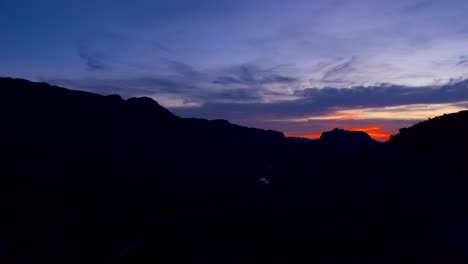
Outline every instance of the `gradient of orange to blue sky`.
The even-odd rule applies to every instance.
[[[24,78],[102,94],[118,93],[124,97],[149,96],[182,117],[221,118],[243,125],[278,130],[292,136],[317,137],[323,131],[339,127],[352,130],[363,130],[380,141],[404,127],[437,115],[468,109],[468,0],[320,0],[316,1],[242,0],[159,0],[111,1],[5,0],[0,2],[0,76]]]

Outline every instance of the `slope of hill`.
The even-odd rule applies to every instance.
[[[468,176],[468,155],[465,153],[468,148],[468,111],[462,111],[458,113],[447,114],[420,123],[412,127],[400,129],[400,133],[390,139],[389,145],[398,147],[409,153],[431,155],[433,158],[437,156],[437,160],[445,164],[447,172],[453,173],[461,177]]]
[[[466,135],[468,135],[468,111],[462,111],[458,113],[446,114],[417,124],[412,127],[400,129],[400,133],[392,137],[390,141],[394,144],[425,148],[443,148],[462,144],[462,145],[466,146],[468,142]]]
[[[354,165],[355,177],[352,181],[352,188],[358,188],[368,195],[369,199],[377,200],[383,204],[398,207],[385,207],[385,213],[390,213],[392,218],[398,217],[401,222],[400,227],[413,222],[414,228],[419,230],[421,242],[427,243],[435,255],[439,257],[437,262],[464,263],[467,259],[465,247],[468,243],[467,234],[467,227],[468,217],[466,204],[468,204],[468,154],[466,150],[468,146],[466,137],[468,130],[468,111],[463,111],[458,113],[448,114],[422,122],[412,127],[400,129],[400,133],[392,137],[390,141]]]

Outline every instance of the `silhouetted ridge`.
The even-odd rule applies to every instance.
[[[435,118],[403,130],[386,143],[378,143],[365,133],[338,129],[326,132],[317,140],[286,138],[281,132],[238,126],[227,121],[177,117],[149,97],[125,99],[117,95],[105,96],[16,79],[0,78],[0,209],[0,262],[11,263],[281,263],[415,263],[421,262],[448,263],[453,256],[467,264],[468,180],[468,115],[467,111]]]
[[[400,133],[390,138],[390,144],[429,148],[441,148],[459,145],[467,145],[468,139],[468,111],[462,111],[457,113],[447,114],[427,120],[428,121],[421,122],[409,128],[404,128],[400,129]]]
[[[321,142],[327,144],[346,145],[350,144],[351,145],[374,145],[379,143],[374,140],[366,133],[362,131],[348,131],[336,128],[331,131],[323,132],[319,140]]]
[[[195,152],[202,156],[216,158],[224,158],[246,152],[246,158],[258,155],[260,160],[264,159],[263,154],[268,155],[268,149],[280,144],[285,140],[284,135],[280,132],[244,127],[232,124],[225,120],[215,120],[211,121],[191,118],[179,118],[150,98],[144,97],[124,100],[118,95],[103,96],[87,92],[75,91],[42,83],[36,83],[18,79],[0,78],[0,86],[2,95],[0,108],[5,115],[4,120],[10,120],[14,125],[10,130],[6,129],[2,133],[10,134],[13,139],[24,142],[51,144],[80,142],[79,147],[91,149],[101,145],[103,149],[112,147],[113,151],[112,155],[136,155],[136,157],[159,156],[165,159],[174,159],[180,151]]]

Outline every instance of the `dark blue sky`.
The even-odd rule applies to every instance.
[[[279,130],[296,135],[313,134],[338,126],[353,128],[380,125],[388,133],[395,133],[398,127],[410,125],[429,116],[466,108],[468,99],[468,83],[462,82],[468,75],[468,0],[362,0],[294,1],[238,0],[106,1],[2,0],[0,4],[0,75],[44,81],[72,88],[91,91],[103,94],[118,93],[124,96],[150,96],[179,115],[227,119],[235,123]]]

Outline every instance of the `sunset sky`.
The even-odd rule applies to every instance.
[[[223,118],[238,124],[282,131],[291,136],[317,137],[321,132],[336,127],[367,132],[376,139],[383,140],[403,127],[409,126],[427,118],[468,108],[468,41],[468,0],[298,0],[294,1],[258,0],[144,0],[140,1],[104,0],[65,1],[61,0],[2,0],[0,4],[0,76],[21,78],[104,94],[119,94],[126,98],[136,96],[150,96],[179,116],[215,119]]]

